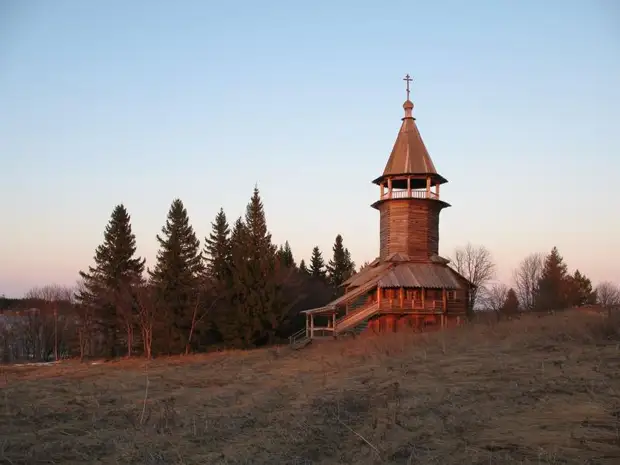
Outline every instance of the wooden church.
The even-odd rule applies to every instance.
[[[440,186],[448,181],[438,173],[421,137],[413,115],[414,106],[409,97],[409,83],[412,79],[406,75],[407,93],[401,127],[382,175],[373,181],[380,189],[379,199],[371,206],[380,212],[380,248],[379,257],[344,283],[344,295],[323,307],[305,310],[306,328],[291,337],[292,345],[302,346],[316,338],[330,337],[352,332],[385,332],[426,328],[438,328],[459,324],[465,317],[472,283],[447,265],[450,261],[438,255],[439,243],[439,216],[442,209],[451,206],[440,197]]]

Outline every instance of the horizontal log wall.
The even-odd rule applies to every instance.
[[[461,301],[456,301],[448,302],[447,307],[447,313],[452,315],[465,314],[467,310],[467,302],[463,300]]]
[[[439,214],[444,204],[430,200],[422,200],[414,199],[400,200],[385,201],[379,206],[380,214],[380,256],[382,260],[392,254],[399,252],[410,256],[413,261],[427,261],[431,255],[438,254],[439,246]]]
[[[370,320],[364,333],[371,334],[375,334],[397,332],[428,331],[434,331],[442,329],[442,320],[443,322],[443,328],[449,328],[454,327],[465,322],[464,316],[446,315],[442,319],[441,315],[408,315],[404,316],[394,315],[381,315]]]
[[[468,300],[469,291],[465,290],[455,290],[456,297],[454,300],[447,300],[447,314],[458,315],[464,314],[467,312]]]

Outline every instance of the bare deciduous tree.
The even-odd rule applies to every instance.
[[[95,311],[94,306],[83,303],[76,302],[75,296],[79,294],[85,294],[86,290],[85,285],[83,280],[79,280],[76,285],[73,295],[73,301],[76,314],[76,319],[78,340],[80,355],[80,361],[83,361],[87,354],[92,357],[94,350],[94,344],[96,324]]]
[[[186,355],[190,353],[192,339],[199,325],[211,312],[216,306],[222,297],[220,296],[211,299],[211,304],[206,309],[202,303],[201,296],[205,296],[203,291],[199,291],[196,295],[192,315],[191,324],[185,351]]]
[[[488,309],[494,311],[499,322],[501,313],[506,302],[508,291],[508,287],[502,283],[494,283],[494,284],[484,289],[480,295],[480,300]]]
[[[137,305],[137,319],[141,334],[144,352],[145,357],[150,360],[152,357],[152,352],[153,330],[156,318],[156,309],[155,292],[151,286],[144,284],[137,287],[135,292]]]
[[[472,316],[479,295],[487,283],[495,277],[495,265],[492,259],[491,253],[483,246],[475,246],[469,243],[466,246],[456,249],[451,260],[452,264],[456,271],[470,281],[475,287],[470,290],[470,299],[468,307],[468,314]]]
[[[201,316],[199,316],[199,312],[201,301],[201,294],[203,294],[199,291],[195,293],[190,328],[186,345],[185,350],[185,354],[188,355],[191,349],[191,344],[192,338],[196,329],[197,324],[203,319],[207,312],[203,312]]]
[[[134,325],[136,317],[136,304],[135,291],[138,284],[135,285],[131,282],[123,282],[118,290],[112,291],[112,302],[116,309],[116,314],[119,322],[125,329],[126,334],[127,358],[131,357],[132,353],[134,334]]]
[[[7,318],[0,315],[0,363],[8,364],[14,359],[13,354],[15,343],[10,323],[7,320]]]
[[[68,322],[67,314],[61,318],[62,328],[59,328],[59,309],[61,304],[68,304],[72,296],[72,290],[68,287],[55,284],[51,284],[41,287],[36,287],[27,292],[25,298],[40,300],[43,308],[39,309],[43,315],[39,315],[37,319],[40,321],[46,321],[53,316],[53,351],[55,360],[59,360],[59,336],[64,335]]]
[[[513,273],[513,278],[515,283],[516,291],[522,309],[527,310],[532,310],[534,306],[534,301],[536,293],[538,289],[538,283],[541,276],[544,265],[544,255],[540,253],[532,253],[523,259]]]
[[[620,286],[608,281],[606,281],[599,284],[596,289],[597,299],[600,305],[607,309],[610,315],[613,308],[620,307]]]
[[[50,315],[38,308],[23,309],[18,312],[18,321],[16,325],[18,329],[18,333],[22,335],[24,348],[28,359],[44,361],[48,360],[51,346],[53,345],[54,334],[53,329],[53,319]]]

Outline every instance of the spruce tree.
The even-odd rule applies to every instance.
[[[231,305],[232,313],[223,336],[241,347],[247,348],[273,341],[277,330],[285,315],[276,269],[277,251],[267,227],[263,204],[256,186],[253,195],[246,208],[245,221],[238,220],[233,231],[232,249],[233,293]]]
[[[258,187],[255,187],[251,198],[246,208],[245,219],[245,224],[248,235],[247,237],[253,249],[253,257],[264,259],[266,264],[274,265],[275,254],[277,250],[276,246],[272,242],[272,237],[268,230],[264,208]]]
[[[221,318],[228,315],[221,313],[229,308],[231,296],[232,276],[232,234],[224,211],[221,207],[214,220],[211,224],[212,230],[209,236],[205,238],[205,245],[203,253],[205,259],[206,285],[204,290],[205,300],[209,299],[208,314],[204,320],[199,337],[200,342],[205,344],[222,339],[222,328],[219,323],[226,325],[226,319]]]
[[[303,258],[300,262],[299,269],[301,273],[305,275],[309,275],[310,273],[307,267],[304,259]]]
[[[567,277],[568,297],[569,302],[567,303],[571,306],[576,306],[591,305],[596,303],[597,299],[596,293],[593,289],[590,279],[578,270],[576,270],[573,275]]]
[[[102,328],[104,336],[104,349],[109,356],[114,357],[120,355],[120,348],[117,339],[117,334],[122,334],[123,330],[131,330],[133,308],[133,302],[128,301],[128,289],[142,280],[144,270],[145,260],[135,256],[136,250],[136,240],[131,228],[131,218],[123,204],[119,204],[114,208],[109,222],[105,229],[103,243],[97,247],[94,258],[95,266],[90,266],[87,272],[82,271],[78,272],[83,280],[83,287],[76,295],[77,304],[92,308],[93,312]]]
[[[339,233],[336,237],[333,249],[333,257],[329,262],[327,266],[328,275],[330,284],[336,289],[351,276],[353,275],[355,266],[351,259],[350,253],[343,245],[343,238]]]
[[[286,240],[284,246],[280,246],[278,253],[278,257],[282,265],[289,268],[293,268],[297,266],[296,265],[289,242]]]
[[[230,279],[231,241],[231,233],[227,219],[224,210],[221,208],[212,224],[212,232],[205,240],[204,255],[206,263],[206,270],[208,278],[215,284],[218,289],[229,284]]]
[[[309,270],[311,276],[318,279],[326,280],[326,273],[325,264],[323,259],[322,254],[318,246],[315,246],[312,251]]]
[[[252,284],[249,267],[250,255],[247,229],[242,219],[238,217],[233,226],[230,241],[230,265],[231,281],[226,309],[218,315],[217,325],[222,339],[228,346],[244,348],[251,347],[254,333],[254,323],[252,313],[245,305],[247,293],[251,292],[249,288]]]
[[[519,309],[519,303],[516,292],[513,288],[510,288],[506,295],[506,299],[502,307],[502,313],[509,315],[513,315],[518,313]]]
[[[352,276],[356,274],[355,265],[354,261],[352,260],[351,255],[348,249],[346,247],[345,249],[345,264],[346,264],[345,268],[346,272],[345,274],[346,278],[345,280]]]
[[[194,309],[199,303],[200,280],[204,270],[200,248],[200,243],[189,221],[187,211],[180,199],[175,199],[172,203],[168,213],[166,222],[162,229],[162,236],[157,235],[160,248],[157,254],[157,261],[154,269],[149,272],[162,312],[163,334],[159,335],[165,339],[161,340],[162,349],[169,353],[179,353],[186,350]]]
[[[569,305],[567,267],[558,251],[557,247],[553,247],[550,253],[545,259],[544,266],[538,284],[538,288],[535,297],[535,308],[540,311],[563,309]]]
[[[231,234],[230,240],[231,246],[231,254],[234,247],[237,247],[244,242],[244,235],[246,231],[246,227],[241,216],[235,222],[232,229]]]
[[[276,332],[284,317],[280,286],[278,282],[276,268],[276,247],[272,242],[271,235],[268,231],[264,209],[258,188],[256,186],[246,210],[245,222],[251,247],[254,252],[254,262],[252,268],[257,286],[252,288],[253,305],[261,323],[256,334],[255,344],[260,344],[272,342]],[[289,256],[292,260],[292,252]]]

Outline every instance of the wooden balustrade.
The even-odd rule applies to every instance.
[[[387,311],[393,310],[394,311],[445,311],[443,300],[430,300],[423,301],[420,299],[404,299],[401,304],[400,298],[397,297],[393,298],[382,298],[380,305],[380,310]]]
[[[433,191],[421,190],[395,190],[389,191],[389,190],[383,193],[382,200],[389,199],[406,199],[410,198],[415,199],[432,199],[439,200],[439,194]]]

